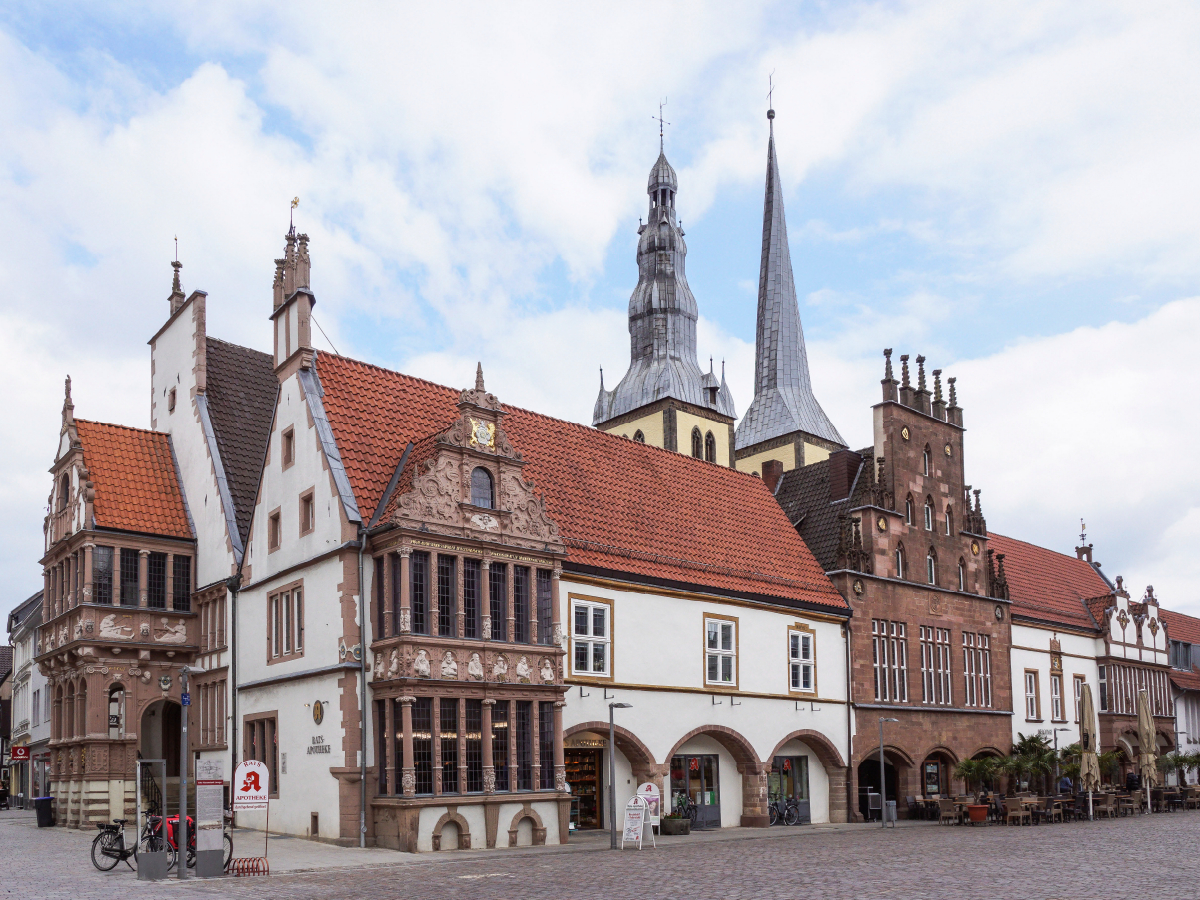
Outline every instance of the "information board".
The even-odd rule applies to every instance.
[[[267,810],[270,773],[265,763],[255,760],[248,760],[239,764],[235,772],[233,785],[233,811]]]
[[[202,759],[196,761],[196,809],[195,822],[197,851],[214,850],[222,850],[224,817],[223,798],[223,764],[222,760]]]
[[[637,790],[637,795],[644,800],[647,806],[647,818],[649,826],[659,827],[661,816],[661,795],[659,787],[652,783],[642,783]]]

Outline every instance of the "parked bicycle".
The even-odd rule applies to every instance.
[[[176,815],[165,818],[166,830],[165,840],[168,852],[168,870],[176,865],[178,851],[178,842],[177,835],[180,816]],[[195,822],[193,818],[188,816],[188,842],[186,864],[188,868],[195,868],[197,859]],[[232,838],[226,830],[223,835],[223,868],[227,868],[232,855],[233,847]],[[163,818],[159,816],[152,816],[153,833],[161,836],[162,830]],[[223,815],[226,823],[232,818],[230,813],[227,809]]]
[[[123,861],[133,870],[128,861],[131,856],[137,858],[137,845],[126,847],[124,827],[128,820],[117,819],[111,824],[101,823],[97,825],[99,833],[94,840],[91,849],[91,859],[95,867],[101,871],[109,871]]]
[[[795,798],[790,797],[786,799],[776,799],[769,803],[769,815],[770,825],[774,826],[781,821],[786,825],[795,825],[799,823],[801,816],[799,805]]]
[[[688,794],[680,792],[676,797],[675,802],[676,812],[680,815],[689,818],[692,827],[696,826],[698,811],[697,805],[693,802]]]

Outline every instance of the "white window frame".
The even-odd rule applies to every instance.
[[[736,620],[705,615],[703,622],[705,657],[704,676],[706,685],[736,688],[738,683],[738,644]],[[714,658],[717,662],[717,679],[710,677],[710,665]],[[716,627],[717,641],[715,646],[710,638],[711,625]],[[728,646],[726,646],[726,636],[728,636]]]
[[[1065,721],[1063,716],[1062,675],[1057,673],[1051,673],[1050,678],[1051,705],[1052,721],[1057,722]]]
[[[1025,670],[1024,675],[1026,710],[1026,721],[1040,721],[1040,706],[1038,692],[1038,679],[1036,671]]]
[[[1081,717],[1081,698],[1082,686],[1086,681],[1085,676],[1073,675],[1072,678],[1075,708],[1075,716],[1074,721],[1079,724]]]
[[[964,705],[970,707],[976,705],[977,690],[976,671],[975,635],[969,632],[963,632],[964,681],[965,689],[963,700]]]
[[[931,585],[936,585],[937,581],[937,562],[931,550],[927,555],[927,583]]]
[[[815,635],[810,631],[792,628],[788,630],[789,680],[789,689],[794,692],[815,693]]]
[[[612,674],[612,606],[607,603],[571,597],[570,604],[571,652],[571,670],[574,675],[609,678]],[[576,647],[580,645],[586,645],[589,668],[583,671],[576,666]],[[587,612],[586,620],[587,626],[584,632],[577,631],[576,612],[584,608]],[[595,634],[595,613],[598,609],[603,615],[604,635]],[[603,671],[597,671],[594,667],[596,647],[603,648]]]
[[[929,502],[924,503],[924,520],[925,530],[929,531],[933,531],[934,527],[933,523],[934,517],[933,505]]]

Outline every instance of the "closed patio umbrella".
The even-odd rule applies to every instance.
[[[1139,767],[1143,782],[1146,786],[1147,808],[1151,810],[1150,797],[1151,785],[1156,785],[1158,781],[1157,758],[1157,736],[1150,708],[1147,691],[1143,690],[1138,693],[1138,733],[1140,746]]]
[[[1081,756],[1080,765],[1080,786],[1088,791],[1089,805],[1089,820],[1092,820],[1092,793],[1099,785],[1100,773],[1097,755],[1098,749],[1098,732],[1096,716],[1089,684],[1085,683],[1081,686],[1081,712],[1080,735]]]

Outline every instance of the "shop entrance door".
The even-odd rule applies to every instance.
[[[715,754],[683,755],[673,757],[671,768],[671,792],[672,808],[675,808],[676,799],[679,794],[686,794],[697,807],[696,826],[700,828],[717,828],[721,827],[719,775],[719,760]]]
[[[600,750],[566,748],[564,752],[567,782],[575,799],[575,824],[578,829],[598,829],[603,827],[603,804],[601,800],[601,786],[600,773],[602,769]]]
[[[811,820],[808,783],[808,759],[804,756],[774,757],[768,781],[768,792],[770,801],[792,798],[796,799],[800,815],[799,824],[809,824]]]

